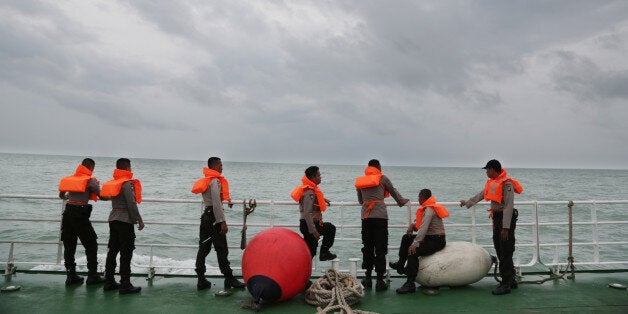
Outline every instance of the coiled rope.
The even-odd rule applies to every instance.
[[[351,305],[357,303],[365,295],[363,287],[357,279],[349,274],[338,273],[333,269],[329,269],[325,271],[324,276],[315,281],[306,291],[305,300],[308,304],[317,305],[317,314],[332,312],[339,309],[341,313],[353,313],[376,314],[372,312],[351,309]]]

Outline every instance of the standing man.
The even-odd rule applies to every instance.
[[[138,209],[137,204],[141,203],[141,195],[142,189],[140,181],[133,178],[133,174],[131,171],[131,161],[126,158],[119,158],[116,163],[116,168],[113,173],[113,179],[105,183],[102,188],[101,193],[102,197],[111,197],[112,207],[108,220],[109,224],[109,237],[107,258],[106,258],[104,291],[119,289],[119,294],[133,294],[141,291],[141,287],[134,287],[130,281],[131,269],[130,265],[135,247],[135,239],[134,224],[138,222],[138,230],[143,230],[144,226],[143,220]],[[116,266],[116,259],[119,252],[120,254],[120,273],[121,281],[119,285],[114,278]]]
[[[419,268],[419,256],[427,256],[443,249],[446,244],[444,225],[442,219],[449,216],[449,213],[445,207],[436,203],[436,200],[429,189],[422,189],[419,193],[418,200],[421,206],[416,212],[416,216],[415,223],[409,225],[407,232],[402,238],[401,245],[399,252],[399,261],[389,264],[391,268],[395,269],[401,274],[406,273],[407,277],[406,283],[395,291],[399,294],[412,293],[416,291],[415,281]],[[407,267],[403,267],[407,259]],[[412,234],[416,229],[417,235]]]
[[[337,256],[329,251],[333,245],[336,231],[336,227],[330,222],[323,222],[322,218],[322,214],[330,203],[327,199],[325,199],[323,193],[318,186],[321,182],[321,175],[318,166],[310,166],[305,171],[305,175],[301,180],[303,185],[297,187],[292,191],[291,196],[295,201],[299,202],[300,216],[300,230],[310,250],[312,258],[316,255],[319,237],[323,236],[323,240],[320,252],[319,261],[334,260]]]
[[[76,274],[76,270],[75,255],[78,237],[84,247],[87,260],[88,275],[86,284],[90,285],[102,283],[104,280],[97,274],[97,251],[98,247],[97,240],[97,236],[89,219],[92,211],[92,205],[88,204],[89,200],[97,201],[100,190],[99,180],[91,176],[95,166],[95,161],[89,158],[85,158],[77,168],[73,175],[62,178],[59,185],[59,197],[67,201],[62,217],[61,236],[64,246],[64,256],[65,266],[67,270],[66,286],[77,284],[82,284],[84,279]]]
[[[374,267],[377,274],[376,291],[382,291],[388,289],[387,284],[383,280],[386,269],[386,258],[388,242],[388,217],[387,210],[384,200],[385,197],[392,196],[400,208],[410,200],[404,197],[395,189],[391,182],[381,171],[381,166],[378,160],[372,158],[369,162],[365,170],[365,175],[357,178],[355,182],[357,193],[358,202],[362,205],[361,215],[362,219],[362,228],[361,228],[363,248],[362,247],[363,259],[362,268],[366,270],[365,277],[362,281],[363,287],[372,288],[372,282],[371,275]]]
[[[483,199],[490,202],[490,210],[493,223],[493,237],[494,247],[499,259],[499,268],[502,281],[498,287],[491,292],[495,295],[501,295],[510,293],[511,288],[517,288],[517,283],[515,279],[515,273],[514,264],[512,259],[515,248],[515,230],[518,213],[514,207],[514,193],[519,194],[524,190],[518,181],[508,177],[505,169],[502,169],[500,162],[494,159],[488,162],[484,168],[488,179],[483,190],[468,200],[461,200],[459,205],[469,208]]]
[[[223,169],[221,159],[217,157],[210,157],[207,163],[208,167],[203,168],[204,178],[196,181],[191,191],[196,194],[202,194],[203,202],[205,209],[201,217],[199,236],[199,247],[196,260],[196,271],[198,279],[197,286],[197,290],[203,290],[211,287],[211,283],[205,278],[206,267],[204,261],[211,250],[212,244],[215,246],[218,262],[221,273],[225,276],[224,282],[225,290],[231,287],[238,288],[245,288],[244,283],[240,282],[233,276],[228,257],[228,248],[226,235],[228,231],[228,227],[226,221],[222,201],[228,201],[230,209],[233,205],[230,198],[228,182],[221,174]]]

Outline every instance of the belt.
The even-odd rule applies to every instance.
[[[445,234],[439,234],[435,235],[427,235],[424,237],[436,238],[445,237]]]
[[[88,205],[88,202],[85,202],[73,200],[68,200],[67,203],[68,204],[80,206],[84,205]]]
[[[205,211],[203,212],[208,213],[213,212],[213,206],[206,206],[205,209]]]

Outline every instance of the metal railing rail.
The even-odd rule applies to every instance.
[[[570,243],[540,243],[539,227],[546,226],[566,226],[569,222],[541,222],[539,218],[539,207],[546,205],[564,205],[566,208],[570,201],[525,201],[515,202],[516,206],[528,205],[532,207],[532,222],[518,222],[518,226],[531,226],[531,243],[517,243],[518,248],[532,248],[533,252],[531,259],[522,263],[517,256],[516,267],[531,267],[539,264],[556,267],[567,265],[567,262],[560,262],[558,256],[558,249],[562,247],[568,247]],[[28,265],[62,265],[63,247],[59,230],[58,241],[33,241],[13,239],[1,239],[0,243],[11,245],[5,271],[6,275],[15,270],[15,265],[19,264]],[[628,225],[628,221],[597,221],[598,206],[603,204],[608,205],[623,205],[628,204],[628,200],[599,200],[597,201],[573,201],[574,205],[588,205],[591,215],[591,220],[574,222],[573,226],[592,226],[591,242],[572,242],[573,246],[582,246],[593,247],[594,253],[593,261],[577,261],[573,265],[611,265],[628,264],[628,260],[610,261],[600,261],[600,246],[628,245],[628,241],[600,241],[598,227],[602,225]],[[16,261],[14,257],[14,249],[16,244],[25,244],[58,245],[56,262],[44,261]],[[257,206],[267,206],[269,215],[268,223],[246,223],[247,227],[282,227],[298,229],[299,224],[276,223],[276,207],[297,206],[294,201],[257,200]],[[193,267],[166,265],[158,265],[154,263],[153,248],[196,248],[198,245],[145,243],[136,243],[136,247],[150,247],[150,261],[148,265],[133,264],[137,267],[147,268],[149,277],[155,275],[155,269],[163,268],[174,269],[193,269]],[[332,202],[333,209],[340,211],[340,221],[333,221],[338,231],[337,241],[361,241],[361,238],[354,238],[344,237],[344,229],[359,229],[362,225],[354,224],[345,224],[345,207],[357,207],[362,205],[356,202]],[[471,228],[470,238],[472,243],[476,243],[479,228],[490,228],[491,223],[477,223],[478,213],[475,206],[470,209],[471,213],[471,223],[456,223],[446,224],[446,230],[457,228]],[[197,204],[201,213],[203,209],[202,201],[186,199],[163,199],[147,198],[142,202],[153,203]],[[8,198],[55,200],[61,203],[61,214],[65,206],[65,201],[61,201],[58,197],[45,195],[12,195],[0,194],[0,199]],[[43,218],[8,218],[0,217],[0,221],[24,222],[61,223],[61,216],[57,219]],[[199,222],[163,221],[145,221],[145,225],[198,226]],[[551,262],[541,258],[541,248],[553,248],[554,252]],[[406,221],[410,223],[413,219],[412,209],[417,207],[419,203],[413,202],[405,205],[407,212]],[[389,225],[389,228],[405,230],[409,224],[399,225]],[[458,206],[459,202],[440,202],[440,204],[451,207]],[[229,226],[243,227],[243,223],[231,222],[235,219],[230,219]],[[92,220],[92,223],[107,223],[107,220]],[[486,248],[492,248],[491,244],[479,245]],[[240,246],[229,246],[230,249],[240,249]],[[232,201],[235,204],[247,203],[243,201]],[[389,246],[390,249],[397,249],[399,246]],[[519,227],[517,233],[520,240],[520,231]],[[397,206],[393,202],[386,205]],[[207,268],[217,270],[217,266]],[[316,269],[316,258],[314,261],[314,269]],[[99,246],[107,246],[102,242]],[[232,267],[237,270],[241,267]],[[478,205],[486,205],[485,202]],[[352,259],[354,264],[356,259]]]

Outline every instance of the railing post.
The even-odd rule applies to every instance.
[[[407,211],[408,225],[410,225],[411,224],[413,220],[412,219],[412,210],[411,205],[410,205],[405,206],[407,207]],[[411,202],[408,202],[409,205]]]
[[[594,261],[595,263],[599,263],[599,240],[598,229],[597,212],[596,214],[597,208],[597,203],[594,201],[592,201],[591,208],[591,219],[593,224],[592,225],[592,232],[594,247]]]
[[[331,268],[337,271],[339,270],[339,264],[340,260],[337,258],[331,261]]]
[[[274,227],[274,202],[272,199],[270,202],[270,228]]]
[[[540,247],[539,224],[538,207],[538,203],[539,202],[535,201],[533,207],[534,216],[533,229],[533,234],[535,249],[534,263],[541,262]]]
[[[471,216],[472,222],[472,243],[475,244],[476,244],[476,234],[477,230],[476,223],[476,212],[475,207],[474,205],[471,209],[472,218]]]
[[[151,280],[154,278],[155,274],[155,268],[153,264],[153,255],[154,257],[153,248],[154,248],[151,244],[150,249],[150,255],[149,264],[149,268],[147,276],[147,280]]]
[[[14,244],[12,241],[10,244],[9,258],[8,256],[7,265],[5,271],[5,276],[10,276],[15,272],[14,265],[13,255],[14,249]]]
[[[61,238],[62,234],[63,219],[63,215],[67,201],[65,198],[62,202],[61,211],[61,213],[58,238],[59,244],[58,243],[57,262],[58,266],[61,262],[62,253],[63,249],[63,243]]]
[[[340,238],[344,238],[344,232],[343,234],[344,228],[344,207],[341,207],[340,210],[340,223],[341,221],[340,228]]]
[[[575,271],[573,253],[573,209],[574,203],[571,199],[568,203],[569,225],[569,237],[568,260],[568,266],[565,270],[565,272],[567,272],[569,267],[571,270],[571,275],[567,277],[570,279],[575,279]]]
[[[349,272],[353,277],[357,277],[357,262],[361,259],[357,258],[349,258]]]

